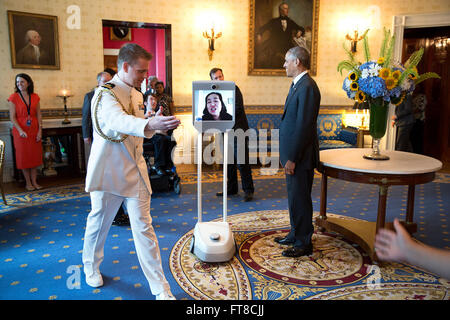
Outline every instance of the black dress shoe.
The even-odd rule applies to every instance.
[[[250,192],[246,192],[244,196],[244,201],[247,202],[251,201],[253,198],[253,193]]]
[[[307,256],[312,254],[313,253],[313,249],[312,245],[310,245],[306,247],[294,247],[287,249],[282,252],[282,255],[286,257],[294,257]]]
[[[227,192],[227,196],[234,195],[235,195],[239,192]],[[218,192],[217,191],[216,196],[221,197],[223,196],[223,192]]]
[[[294,241],[287,239],[287,237],[275,237],[274,240],[276,243],[283,245],[290,245],[294,244]]]

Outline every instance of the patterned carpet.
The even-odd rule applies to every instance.
[[[337,234],[316,231],[313,237],[314,251],[312,257],[286,258],[281,255],[282,248],[273,241],[273,237],[285,234],[289,227],[284,176],[279,172],[263,176],[259,170],[253,170],[256,190],[254,202],[243,202],[242,194],[228,198],[229,219],[239,250],[233,259],[226,263],[210,264],[201,262],[189,252],[190,239],[197,219],[196,208],[196,174],[182,174],[182,192],[179,196],[172,192],[153,194],[151,206],[153,222],[159,241],[165,274],[177,299],[199,300],[220,299],[261,300],[289,299],[314,300],[354,299],[377,300],[450,300],[450,282],[426,271],[405,264],[387,263],[376,267],[362,249]],[[47,189],[32,193],[8,195],[7,199],[13,206],[0,206],[0,299],[65,300],[142,300],[153,299],[137,259],[130,228],[125,226],[112,226],[105,247],[105,259],[101,267],[105,283],[103,287],[95,289],[86,285],[81,270],[81,255],[86,217],[90,210],[90,200],[81,185]],[[449,249],[449,233],[448,214],[450,210],[450,175],[438,174],[436,181],[416,187],[415,218],[419,229],[415,236],[424,243]],[[376,221],[377,187],[329,179],[327,212],[343,219],[360,219]],[[222,201],[214,195],[222,187],[220,173],[204,173],[203,200],[204,220],[221,219]],[[393,187],[389,190],[387,220],[404,216],[406,208],[407,187]],[[315,176],[313,190],[314,209],[318,212],[320,199],[320,175]]]

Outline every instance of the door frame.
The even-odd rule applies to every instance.
[[[105,26],[111,27],[118,26],[124,26],[130,28],[138,28],[161,29],[165,29],[165,71],[166,75],[165,92],[171,96],[173,95],[172,78],[172,45],[171,28],[171,24],[150,23],[144,22],[133,22],[110,20],[102,20],[102,28]]]
[[[395,35],[394,50],[394,54],[393,59],[396,61],[402,61],[402,49],[404,34],[404,30],[410,28],[423,28],[445,26],[450,26],[450,12],[442,12],[438,13],[413,14],[409,15],[397,15],[393,17],[393,21],[392,28],[394,37]],[[389,125],[388,125],[387,133],[382,142],[387,150],[395,150],[396,129]],[[395,116],[395,107],[390,106],[388,119],[391,119],[394,114]]]

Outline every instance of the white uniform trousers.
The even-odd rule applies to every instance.
[[[150,202],[151,198],[142,180],[139,198],[128,198],[101,191],[94,191],[90,193],[92,210],[88,216],[84,239],[83,253],[82,258],[86,275],[90,275],[94,272],[100,272],[99,267],[104,257],[104,245],[110,228],[120,205],[123,201],[129,214],[130,224],[134,241],[138,259],[141,267],[149,283],[152,294],[157,295],[162,292],[170,289],[162,268],[159,245],[152,224],[152,219],[150,215]]]

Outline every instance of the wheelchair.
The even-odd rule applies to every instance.
[[[153,164],[155,155],[155,150],[153,141],[150,139],[144,138],[143,147],[143,155],[146,162],[152,190],[155,192],[168,192],[173,191],[177,194],[181,194],[181,180],[176,171],[176,167],[172,164],[171,170],[167,170],[164,175],[158,174],[156,169]],[[170,141],[170,145],[169,149],[171,154],[173,149],[176,145],[176,141]]]

